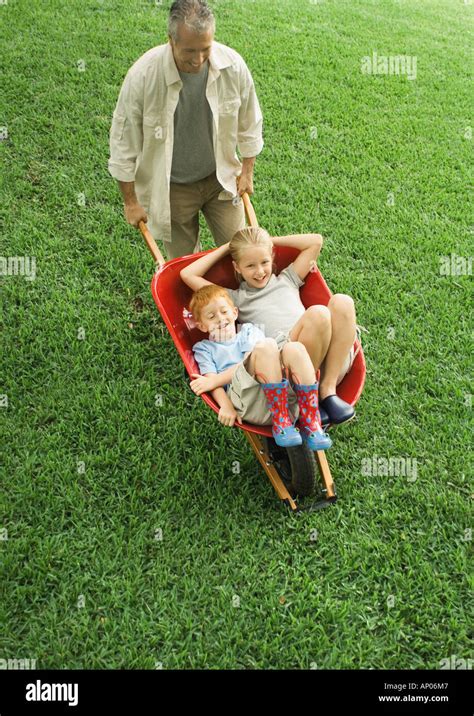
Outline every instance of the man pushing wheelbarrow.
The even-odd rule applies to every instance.
[[[252,77],[244,61],[235,50],[214,41],[215,18],[204,0],[175,0],[170,9],[168,25],[168,43],[152,48],[136,61],[126,75],[114,113],[110,135],[109,171],[118,182],[123,196],[125,219],[136,228],[140,221],[148,222],[149,231],[163,241],[168,258],[173,258],[199,251],[199,212],[202,211],[217,246],[227,243],[237,230],[245,227],[245,215],[241,197],[244,192],[252,193],[255,158],[262,150],[262,116]],[[235,155],[238,148],[242,161]]]

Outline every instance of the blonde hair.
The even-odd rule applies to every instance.
[[[229,294],[225,288],[214,284],[209,285],[206,285],[197,290],[193,295],[190,302],[189,309],[192,314],[195,321],[199,322],[201,318],[201,314],[205,307],[212,300],[219,297],[224,297],[233,309],[235,306]]]
[[[272,259],[272,273],[274,270],[274,247],[269,233],[261,227],[245,227],[234,234],[229,244],[229,252],[232,258],[236,263],[240,262],[246,249],[255,246],[269,249]],[[242,279],[240,274],[234,270],[235,279],[240,283]]]

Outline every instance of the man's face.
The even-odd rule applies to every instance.
[[[211,51],[214,34],[212,29],[205,33],[198,34],[187,27],[183,22],[179,25],[178,36],[176,42],[169,36],[169,41],[171,45],[175,62],[179,71],[190,73],[199,73],[208,59]]]
[[[235,323],[238,313],[238,309],[230,305],[226,298],[219,296],[204,306],[201,312],[200,321],[196,323],[200,330],[209,334],[209,338],[214,341],[223,342],[229,341],[235,338],[236,333],[235,328]]]

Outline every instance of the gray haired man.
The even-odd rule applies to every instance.
[[[168,25],[169,43],[152,48],[136,61],[126,75],[114,113],[110,135],[109,173],[118,181],[123,196],[125,219],[134,226],[144,219],[155,237],[162,240],[169,258],[186,255],[200,250],[199,233],[199,211],[203,213],[217,245],[225,244],[246,223],[240,196],[245,192],[252,193],[255,158],[262,150],[262,117],[251,74],[237,51],[214,41],[215,19],[205,0],[175,0],[171,6]],[[236,154],[237,147],[242,160]]]

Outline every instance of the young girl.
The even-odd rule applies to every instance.
[[[311,359],[315,372],[320,368],[319,403],[323,424],[329,422],[336,424],[347,421],[354,416],[354,409],[336,395],[336,387],[350,368],[354,359],[353,347],[356,336],[356,320],[353,299],[345,294],[336,294],[332,296],[327,306],[315,305],[305,308],[300,299],[299,290],[308,274],[316,264],[322,245],[322,237],[317,234],[305,234],[270,238],[269,234],[261,227],[248,227],[237,232],[230,242],[207,254],[189,265],[181,271],[181,279],[194,291],[211,283],[203,277],[212,266],[228,253],[232,256],[234,269],[241,282],[239,288],[227,290],[239,312],[239,322],[257,324],[268,337],[274,338],[280,350],[289,342],[297,341],[303,344]],[[296,259],[277,276],[273,272],[274,244],[298,248],[300,252]],[[281,356],[283,369],[288,373],[289,366],[282,351]],[[293,373],[291,377],[296,385],[301,384],[300,377]]]

